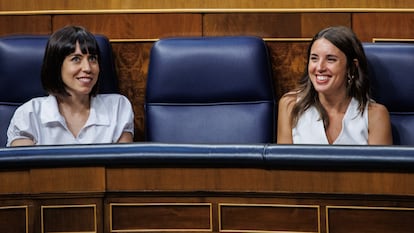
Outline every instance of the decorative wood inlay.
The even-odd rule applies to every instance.
[[[355,232],[356,228],[360,232],[365,232],[386,233],[390,232],[407,233],[411,233],[413,230],[414,208],[383,207],[342,206],[326,206],[326,233],[344,233]]]
[[[30,174],[29,170],[20,170],[14,171],[10,170],[12,171],[4,171],[0,172],[0,194],[25,194],[30,193]],[[18,184],[20,185],[15,185]]]
[[[23,232],[28,233],[29,231],[28,207],[29,206],[0,206],[0,231],[2,232],[13,233],[19,233]]]
[[[316,233],[320,232],[320,215],[319,206],[299,205],[288,205],[266,204],[219,204],[219,208],[220,232],[299,232]]]
[[[89,205],[55,205],[41,206],[41,233],[64,232],[93,232],[97,233],[97,221],[96,204],[91,204]]]
[[[189,231],[193,232],[202,231],[212,231],[212,207],[210,203],[110,203],[110,232],[138,232],[161,231]]]

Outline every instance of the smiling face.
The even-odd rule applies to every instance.
[[[75,51],[67,56],[65,58],[62,65],[61,73],[63,82],[64,82],[66,91],[71,95],[88,95],[97,82],[99,73],[99,65],[97,56],[87,53],[83,54],[81,50],[78,42],[77,41]]]
[[[314,42],[311,48],[310,53],[308,67],[308,73],[312,83],[315,89],[319,94],[332,95],[336,95],[340,93],[346,94],[347,70],[347,60],[346,55],[329,41],[324,38],[320,38]]]

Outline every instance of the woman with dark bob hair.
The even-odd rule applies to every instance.
[[[25,103],[16,110],[8,128],[8,139],[7,146],[41,145],[77,144],[132,142],[134,130],[133,119],[133,112],[131,104],[126,97],[118,94],[97,94],[98,89],[97,84],[100,70],[100,61],[101,57],[98,44],[94,36],[84,28],[79,26],[67,26],[52,34],[47,43],[42,67],[41,76],[42,85],[49,95],[45,97],[34,98]]]
[[[279,100],[277,142],[281,144],[367,144],[388,145],[392,144],[392,137],[389,113],[385,106],[375,102],[371,99],[367,63],[365,54],[361,43],[352,30],[343,26],[325,28],[317,33],[313,38],[308,49],[308,55],[307,68],[301,80],[297,89],[286,94]]]

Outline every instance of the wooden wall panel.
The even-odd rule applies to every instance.
[[[313,233],[319,232],[320,227],[318,223],[319,221],[319,210],[318,206],[281,205],[259,204],[252,204],[248,205],[244,204],[223,204],[219,206],[220,216],[220,231],[224,230],[228,232],[258,232],[263,231],[286,232],[301,232],[306,233],[315,232]]]
[[[327,210],[328,219],[327,232],[332,233],[346,233],[353,232],[376,233],[386,233],[390,232],[397,233],[409,233],[413,232],[414,226],[412,221],[414,218],[414,208],[393,208],[367,207],[363,208],[359,207],[328,207]]]
[[[51,25],[51,15],[31,15],[27,16],[15,15],[17,16],[9,15],[0,15],[0,36],[14,34],[50,34],[52,30]]]
[[[132,231],[140,232],[163,231],[211,231],[211,204],[207,203],[121,203],[123,204],[115,203],[110,205],[111,211],[110,222],[111,220],[111,232]]]
[[[83,25],[91,31],[95,33],[105,34],[109,39],[155,39],[163,37],[180,36],[199,36],[202,34],[201,19],[201,14],[88,14],[86,15],[58,15],[53,18],[53,30],[56,30],[66,25],[71,24]]]
[[[306,42],[283,41],[279,42],[267,42],[267,46],[269,51],[271,62],[273,74],[273,83],[276,96],[278,100],[282,95],[295,88],[297,84],[305,69],[307,60],[307,47],[309,46],[309,42],[305,41]]]
[[[97,222],[96,205],[54,205],[52,206],[42,206],[42,225],[45,232],[97,232]]]
[[[61,193],[46,194],[44,193],[36,196],[34,203],[35,208],[31,209],[30,211],[33,216],[29,217],[35,219],[32,233],[36,233],[69,232],[99,233],[108,232],[103,230],[104,222],[103,216],[104,214],[102,193],[67,192],[59,192]],[[85,175],[89,175],[81,171]],[[41,228],[45,231],[40,231]]]
[[[232,35],[250,35],[262,37],[279,38],[293,38],[312,37],[320,30],[328,26],[339,25],[350,26],[351,15],[348,13],[327,13],[323,14],[319,13],[224,13],[220,14],[206,14],[203,19],[203,32],[205,36]]]
[[[266,13],[262,14],[254,13],[251,14],[247,13],[235,14],[237,13],[224,13],[222,14],[205,14],[203,21],[203,31],[205,36],[232,35],[249,35],[263,37],[300,37],[300,25],[301,21],[300,14],[294,13],[282,14]]]
[[[301,14],[301,36],[306,38],[307,37],[312,38],[316,33],[324,28],[331,26],[336,26],[341,25],[351,27],[351,13],[331,13],[305,13]]]
[[[27,232],[28,226],[27,216],[28,214],[27,206],[1,206],[0,209],[0,232],[14,233],[18,233]]]
[[[328,1],[324,0],[287,0],[254,0],[211,0],[207,1],[203,0],[146,0],[132,1],[110,0],[91,0],[87,1],[69,0],[62,1],[50,0],[38,0],[34,1],[20,0],[0,0],[0,9],[11,11],[24,10],[89,10],[122,9],[178,9],[182,8],[186,9],[197,8],[209,9],[220,8],[243,8],[241,9],[263,8],[267,9],[272,8],[280,9],[287,8],[368,8],[405,8],[414,7],[414,2],[406,0],[393,1],[387,0],[332,0]]]
[[[377,38],[414,39],[414,13],[354,13],[352,20],[352,27],[356,34],[357,34],[361,41],[368,42],[372,42],[372,38]]]
[[[414,195],[414,174],[410,173],[364,172],[334,172],[328,171],[266,170],[251,168],[230,168],[226,169],[210,168],[162,168],[164,169],[150,168],[131,169],[125,168],[107,168],[106,172],[107,182],[107,191],[127,191],[146,190],[157,191],[161,190],[178,191],[194,191],[201,190],[215,192],[223,191],[228,192],[240,192],[247,189],[251,192],[276,192],[282,190],[288,190],[298,193],[316,193],[349,194],[355,193],[385,195],[389,194],[400,195]],[[162,170],[163,176],[159,175]],[[242,179],[244,182],[237,182]],[[387,186],[382,185],[387,182]]]
[[[177,164],[165,167],[139,166],[131,164],[125,166],[103,167],[104,179],[108,181],[101,192],[77,191],[71,188],[85,186],[85,179],[90,179],[90,172],[95,167],[59,168],[61,172],[56,176],[56,168],[33,168],[51,176],[67,186],[56,191],[32,192],[28,194],[0,194],[0,232],[24,232],[23,227],[28,225],[29,233],[45,232],[115,232],[139,230],[142,232],[175,230],[172,232],[297,232],[310,233],[373,232],[377,233],[388,232],[412,232],[412,220],[414,216],[414,173],[410,171],[388,171],[372,170],[368,171],[334,170],[328,171],[315,169],[289,170],[266,167],[257,168],[205,167],[182,167]],[[30,174],[31,186],[41,183],[50,183],[52,178],[47,176],[40,177],[37,171]],[[79,174],[73,177],[75,184],[66,182],[66,178],[61,175],[66,169],[70,175],[76,170]]]
[[[85,168],[81,167],[76,168],[65,168],[43,169],[42,168],[36,169],[32,169],[30,173],[31,191],[33,193],[54,193],[67,192],[71,193],[76,192],[100,192],[104,191],[105,187],[105,172],[104,168],[100,167],[89,167]]]
[[[139,42],[127,43],[112,43],[114,54],[115,64],[119,81],[120,93],[128,97],[132,104],[134,112],[135,134],[134,141],[144,141],[144,102],[149,59],[150,50],[153,44],[152,42],[147,42],[137,43]]]

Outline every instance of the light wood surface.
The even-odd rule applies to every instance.
[[[12,1],[4,0],[0,0],[0,9],[3,11],[50,11],[73,10],[123,10],[164,9],[198,9],[211,10],[223,8],[232,9],[278,9],[282,10],[297,9],[311,10],[317,8],[321,10],[327,9],[331,10],[333,9],[340,10],[343,8],[356,9],[401,9],[414,8],[414,2],[410,1],[367,0],[347,0],[349,1],[335,0],[328,1],[322,0],[309,0],[305,1],[301,0],[258,0],[254,1],[248,0],[227,0],[225,1],[219,0],[141,0],[137,1],[133,0],[94,0],[82,2],[75,0],[58,1],[52,0],[39,0],[35,1],[19,0]]]

